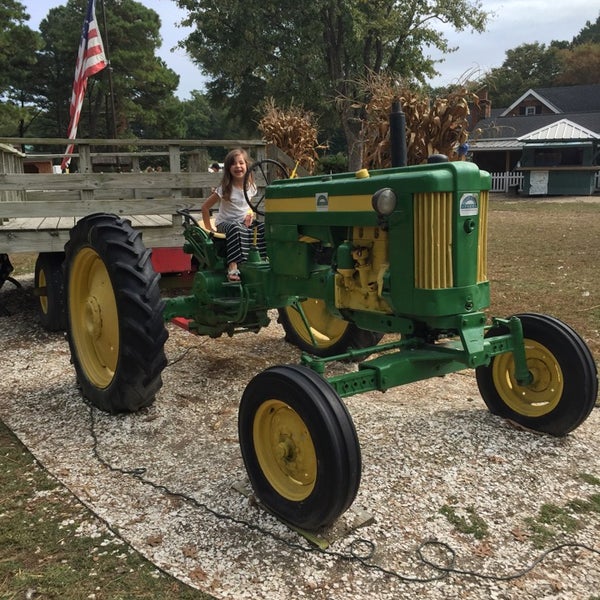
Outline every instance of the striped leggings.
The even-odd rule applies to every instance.
[[[264,223],[255,221],[250,227],[234,222],[222,222],[217,225],[217,232],[226,234],[226,251],[228,264],[244,262],[247,258],[249,249],[254,245],[254,233],[256,227],[256,246],[262,259],[266,260],[266,246],[264,234]]]

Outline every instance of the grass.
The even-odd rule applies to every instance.
[[[461,515],[455,507],[446,504],[441,507],[440,512],[456,530],[464,534],[473,535],[476,539],[481,540],[487,536],[488,532],[488,527],[486,522],[476,512],[475,507],[468,507],[464,510],[466,516]]]
[[[74,600],[85,598],[100,600],[159,598],[166,600],[206,600],[212,597],[191,588],[160,571],[106,528],[103,523],[39,466],[24,446],[0,420],[0,598],[4,600],[23,598]]]
[[[157,571],[155,567],[101,526],[101,522],[40,468],[25,449],[0,422],[0,598],[4,600],[27,597],[73,599],[131,598],[198,599],[210,598]],[[489,222],[488,274],[491,284],[491,315],[504,317],[521,312],[538,312],[550,314],[570,324],[586,341],[597,361],[600,354],[600,219],[600,203],[556,203],[527,199],[510,200],[492,195]],[[527,523],[537,544],[550,544],[576,525],[578,515],[600,511],[600,494],[595,494],[562,507],[546,505]],[[447,505],[442,512],[459,529],[478,537],[485,537],[487,526],[471,507],[461,518],[458,508]],[[34,271],[35,254],[11,255],[16,276]],[[598,486],[598,474],[580,474],[585,481]]]
[[[538,200],[494,201],[493,196],[489,220],[488,271],[491,293],[490,315],[505,316],[521,312],[535,312],[549,314],[566,322],[583,337],[598,362],[600,354],[600,279],[598,267],[600,261],[600,203],[552,203]]]

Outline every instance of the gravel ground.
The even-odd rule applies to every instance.
[[[80,399],[64,335],[43,332],[36,323],[30,287],[20,292],[8,284],[0,292],[0,302],[14,314],[0,319],[0,416],[45,467],[130,544],[164,570],[187,583],[220,598],[282,599],[311,597],[317,599],[396,599],[400,598],[587,599],[600,597],[600,510],[600,410],[596,407],[586,422],[569,436],[559,439],[523,431],[488,413],[479,395],[471,371],[408,385],[387,392],[362,394],[346,400],[361,441],[363,468],[361,487],[353,507],[324,535],[331,543],[324,553],[264,511],[235,488],[247,482],[237,440],[237,405],[244,388],[254,374],[272,364],[297,362],[298,352],[284,343],[282,330],[274,323],[261,333],[214,340],[198,338],[170,326],[164,385],[153,407],[134,415],[111,416],[90,408]],[[596,498],[596,511],[563,511],[546,525],[554,535],[539,547],[528,523],[539,522],[543,504],[560,508]],[[447,516],[451,514],[479,527],[480,536],[459,531]],[[365,511],[373,521],[355,529],[355,519]],[[432,569],[423,559],[454,569],[449,572]]]

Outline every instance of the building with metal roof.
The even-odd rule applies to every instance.
[[[517,168],[524,172],[524,189],[527,194],[532,177],[525,172],[552,171],[554,175],[548,175],[547,180],[561,178],[562,184],[556,187],[550,186],[549,190],[563,190],[572,187],[577,188],[579,193],[586,193],[591,177],[592,184],[591,194],[594,190],[594,179],[600,167],[600,84],[531,89],[517,99],[508,108],[490,110],[472,126],[470,141],[471,159],[482,168],[492,172],[509,172]],[[575,183],[571,187],[564,182],[581,180],[581,186]],[[535,185],[536,193],[544,189],[543,185]],[[533,180],[543,176],[534,175]],[[568,170],[571,175],[565,175]]]

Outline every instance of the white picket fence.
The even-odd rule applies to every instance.
[[[491,172],[492,182],[491,192],[499,192],[506,193],[512,188],[518,190],[522,189],[523,174],[516,172]],[[600,193],[600,171],[595,172],[595,191]]]
[[[522,188],[523,174],[516,172],[491,172],[492,184],[491,192],[508,192],[512,188],[520,190]]]

